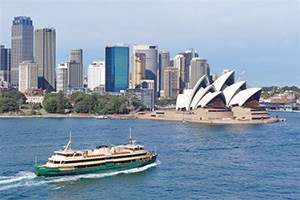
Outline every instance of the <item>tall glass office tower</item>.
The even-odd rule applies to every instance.
[[[20,16],[19,17],[15,17],[12,24],[11,33],[11,83],[13,86],[17,86],[19,81],[19,64],[23,61],[29,60],[33,60],[33,23],[30,17]]]
[[[126,90],[128,89],[129,79],[129,46],[127,45],[116,45],[112,46],[107,46],[105,50],[105,88],[106,92],[120,92],[120,90]]]

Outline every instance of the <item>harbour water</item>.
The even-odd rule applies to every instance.
[[[300,199],[300,113],[272,113],[273,116],[277,115],[286,118],[286,122],[258,125],[224,125],[214,126],[197,124],[144,120],[114,120],[62,118],[0,119],[0,199],[208,199]],[[44,178],[46,177],[36,177],[33,172],[35,157],[38,156],[38,163],[44,163],[53,152],[66,144],[70,130],[72,131],[73,149],[89,149],[102,144],[127,144],[129,127],[133,127],[133,135],[136,140],[144,145],[149,149],[158,152],[158,161],[154,164],[139,168],[115,173],[97,174]]]

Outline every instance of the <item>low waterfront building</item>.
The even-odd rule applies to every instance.
[[[26,103],[30,103],[39,104],[43,105],[44,96],[37,95],[31,96],[27,96],[26,94]]]

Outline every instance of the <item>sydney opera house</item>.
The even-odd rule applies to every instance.
[[[278,120],[274,118],[271,118],[268,112],[264,108],[259,106],[259,100],[262,88],[247,88],[246,81],[241,81],[235,82],[235,71],[229,71],[222,75],[211,84],[207,75],[202,76],[195,85],[193,89],[184,90],[183,94],[178,95],[176,103],[176,110],[158,110],[148,113],[141,114],[138,118],[143,118],[160,120],[181,121],[204,123],[227,124],[255,124],[275,122]]]

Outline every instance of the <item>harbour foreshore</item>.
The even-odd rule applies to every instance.
[[[228,110],[214,110],[202,109],[198,109],[194,111],[187,111],[165,110],[158,110],[150,112],[138,113],[134,116],[139,119],[152,120],[168,121],[181,122],[186,122],[202,124],[260,124],[273,123],[281,121],[285,121],[285,119],[279,118],[275,118],[271,117],[267,112],[261,111],[252,111],[245,109],[243,109],[244,114],[242,115],[238,112],[239,116]],[[255,113],[259,112],[258,115]],[[254,113],[255,115],[251,115]]]
[[[181,120],[174,118],[167,118],[169,117],[163,118],[156,118],[150,117],[146,116],[148,117],[137,117],[138,119],[151,120],[167,121],[180,122],[185,122],[203,124],[207,124],[222,125],[229,124],[227,125],[252,124],[259,124],[274,123],[282,121],[285,121],[285,119],[281,118],[272,118],[260,120],[239,120],[231,119],[205,120],[195,120],[189,119]]]
[[[119,118],[128,118],[132,115],[106,115],[102,116],[91,114],[73,114],[75,113],[69,114],[51,114],[47,113],[49,114],[35,115],[31,115],[13,114],[4,114],[0,115],[0,118],[97,118],[101,119],[112,118],[110,119]]]
[[[185,122],[203,124],[212,124],[216,125],[229,124],[259,124],[274,123],[282,121],[286,121],[285,120],[284,118],[274,118],[272,117],[268,119],[254,120],[241,120],[225,118],[223,119],[214,119],[208,120],[203,119],[201,120],[193,118],[188,117],[188,114],[176,115],[172,115],[172,117],[168,116],[154,116],[150,114],[152,112],[146,112],[148,113],[142,115],[138,114],[133,115],[129,114],[119,115],[114,114],[110,115],[105,115],[83,114],[73,114],[75,113],[67,114],[54,114],[32,115],[9,114],[4,114],[0,115],[0,119],[11,118],[84,118],[107,119],[132,119],[155,120],[161,121],[180,122]]]

